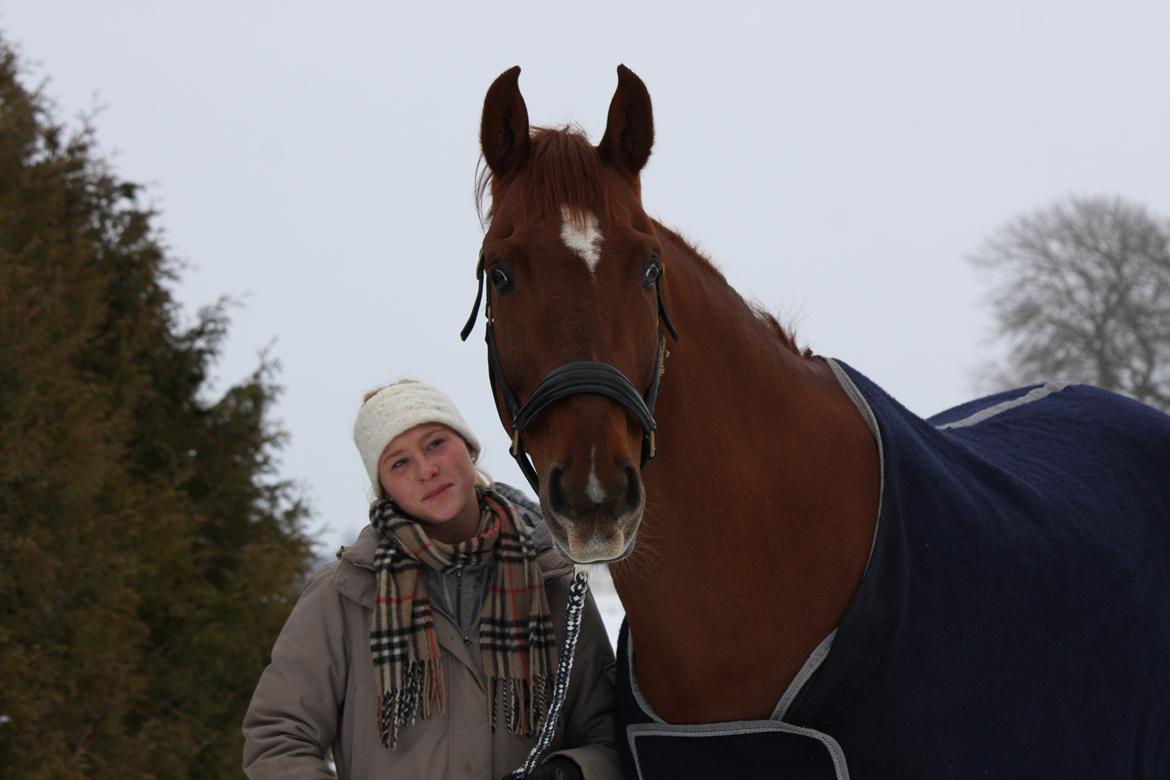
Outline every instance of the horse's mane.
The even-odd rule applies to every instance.
[[[572,218],[583,226],[587,212],[602,216],[610,216],[610,206],[603,183],[600,158],[582,130],[576,126],[567,124],[559,128],[534,127],[531,138],[532,146],[524,180],[524,210],[538,217],[561,216],[562,206],[569,209]],[[481,156],[476,178],[475,199],[481,225],[486,226],[491,219],[498,183]],[[743,301],[745,305],[754,315],[786,348],[799,355],[810,358],[812,351],[797,345],[793,333],[780,325],[775,316],[760,306]],[[665,228],[696,260],[738,296],[715,265],[690,242],[674,231]]]
[[[815,354],[809,347],[800,347],[796,340],[794,327],[786,328],[780,324],[776,317],[761,304],[748,301],[727,281],[725,276],[715,263],[691,241],[674,229],[667,227],[657,220],[654,220],[656,227],[668,235],[687,252],[695,263],[718,282],[719,286],[726,288],[760,324],[780,341],[782,346],[800,356],[808,358]]]
[[[800,347],[796,341],[794,328],[790,327],[786,328],[779,323],[775,316],[766,310],[761,305],[753,304],[748,304],[758,319],[762,320],[766,327],[781,341],[782,345],[802,357],[809,358],[815,356],[810,347]]]

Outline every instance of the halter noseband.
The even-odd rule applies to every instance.
[[[583,394],[603,395],[621,404],[639,421],[643,429],[643,441],[640,467],[644,467],[656,454],[656,425],[653,415],[666,355],[666,331],[677,341],[678,335],[666,312],[660,284],[665,272],[664,266],[654,284],[656,293],[659,324],[655,364],[649,387],[644,397],[622,372],[610,364],[592,361],[570,362],[552,370],[542,379],[528,398],[521,404],[504,376],[495,341],[490,289],[485,310],[489,379],[494,397],[501,396],[511,418],[512,444],[509,451],[535,492],[539,495],[538,475],[524,448],[522,432],[548,406],[566,397]],[[475,323],[484,293],[484,260],[481,255],[476,272],[478,289],[471,313],[461,333],[461,340],[466,341]]]

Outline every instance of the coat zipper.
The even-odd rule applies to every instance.
[[[456,621],[462,634],[464,629],[462,619],[462,590],[463,584],[462,577],[463,571],[461,569],[456,571],[457,584],[456,595]],[[464,632],[463,639],[465,646],[471,646],[471,641],[469,635]]]

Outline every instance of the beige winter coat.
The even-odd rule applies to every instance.
[[[375,682],[369,644],[375,589],[373,558],[378,534],[367,526],[354,546],[345,549],[340,559],[316,573],[295,606],[274,647],[271,662],[260,679],[244,721],[244,770],[251,780],[304,780],[333,777],[323,758],[330,747],[341,780],[409,780],[429,778],[468,780],[498,780],[522,764],[535,738],[509,734],[499,713],[494,733],[489,721],[478,631],[472,631],[468,645],[454,622],[437,608],[433,614],[447,688],[448,711],[403,728],[395,751],[382,747],[375,726]],[[591,595],[586,606],[567,699],[551,750],[575,760],[589,780],[621,777],[613,742],[612,707],[614,657]],[[559,646],[572,567],[552,550],[544,550],[539,558]]]

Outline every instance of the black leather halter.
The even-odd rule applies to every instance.
[[[494,397],[502,397],[511,419],[512,444],[509,450],[535,492],[539,495],[539,479],[534,467],[524,448],[522,432],[547,407],[564,398],[581,394],[592,394],[605,396],[623,405],[643,426],[642,468],[656,455],[656,425],[653,414],[666,357],[666,331],[677,341],[678,335],[668,316],[662,297],[661,284],[665,271],[664,266],[654,283],[657,300],[659,324],[655,366],[644,397],[622,372],[610,364],[592,361],[576,361],[565,364],[549,372],[525,401],[520,403],[503,373],[495,341],[490,288],[485,309],[489,377]],[[478,288],[472,311],[461,333],[461,339],[466,341],[474,326],[484,294],[484,262],[481,256],[476,272]]]

